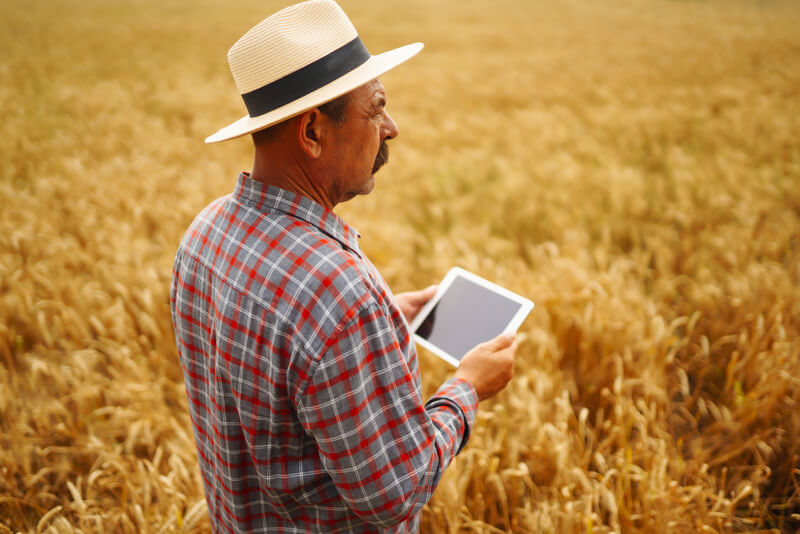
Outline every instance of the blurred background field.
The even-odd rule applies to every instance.
[[[427,286],[455,263],[534,299],[537,307],[524,326],[516,377],[505,393],[482,405],[470,443],[450,468],[423,516],[423,532],[796,532],[800,527],[800,4],[792,1],[648,1],[497,0],[373,2],[341,1],[372,53],[418,40],[427,43],[422,55],[383,78],[400,132],[373,194],[341,206],[338,212],[362,232],[362,245],[396,292]],[[43,1],[3,0],[0,8],[0,532],[204,532],[208,523],[169,315],[168,290],[173,255],[183,231],[202,206],[231,191],[237,174],[252,163],[249,140],[206,147],[202,138],[245,113],[226,65],[226,49],[248,28],[288,2],[199,0]],[[427,396],[453,369],[424,351],[420,357]]]

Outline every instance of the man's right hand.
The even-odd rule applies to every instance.
[[[504,388],[513,376],[515,355],[518,344],[514,341],[514,334],[503,334],[491,340],[478,345],[467,353],[462,359],[454,375],[471,383],[474,387],[481,401],[490,398]]]

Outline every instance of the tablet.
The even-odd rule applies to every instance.
[[[453,365],[458,366],[461,359],[467,352],[479,344],[492,339],[502,333],[515,332],[534,306],[533,302],[465,270],[454,266],[439,285],[436,294],[420,311],[409,326],[418,343]]]

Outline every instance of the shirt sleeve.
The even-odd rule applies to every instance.
[[[460,379],[453,379],[445,383],[427,404],[422,403],[419,383],[406,362],[393,326],[378,306],[369,304],[351,318],[333,337],[296,403],[299,420],[305,429],[317,442],[324,467],[349,507],[367,522],[386,527],[395,525],[416,515],[429,500],[445,469],[466,442],[476,414],[478,399],[472,384]]]

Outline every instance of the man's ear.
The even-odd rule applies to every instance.
[[[322,114],[317,107],[304,113],[298,117],[296,134],[299,145],[306,154],[313,159],[318,159],[322,152],[322,137],[323,133]]]

